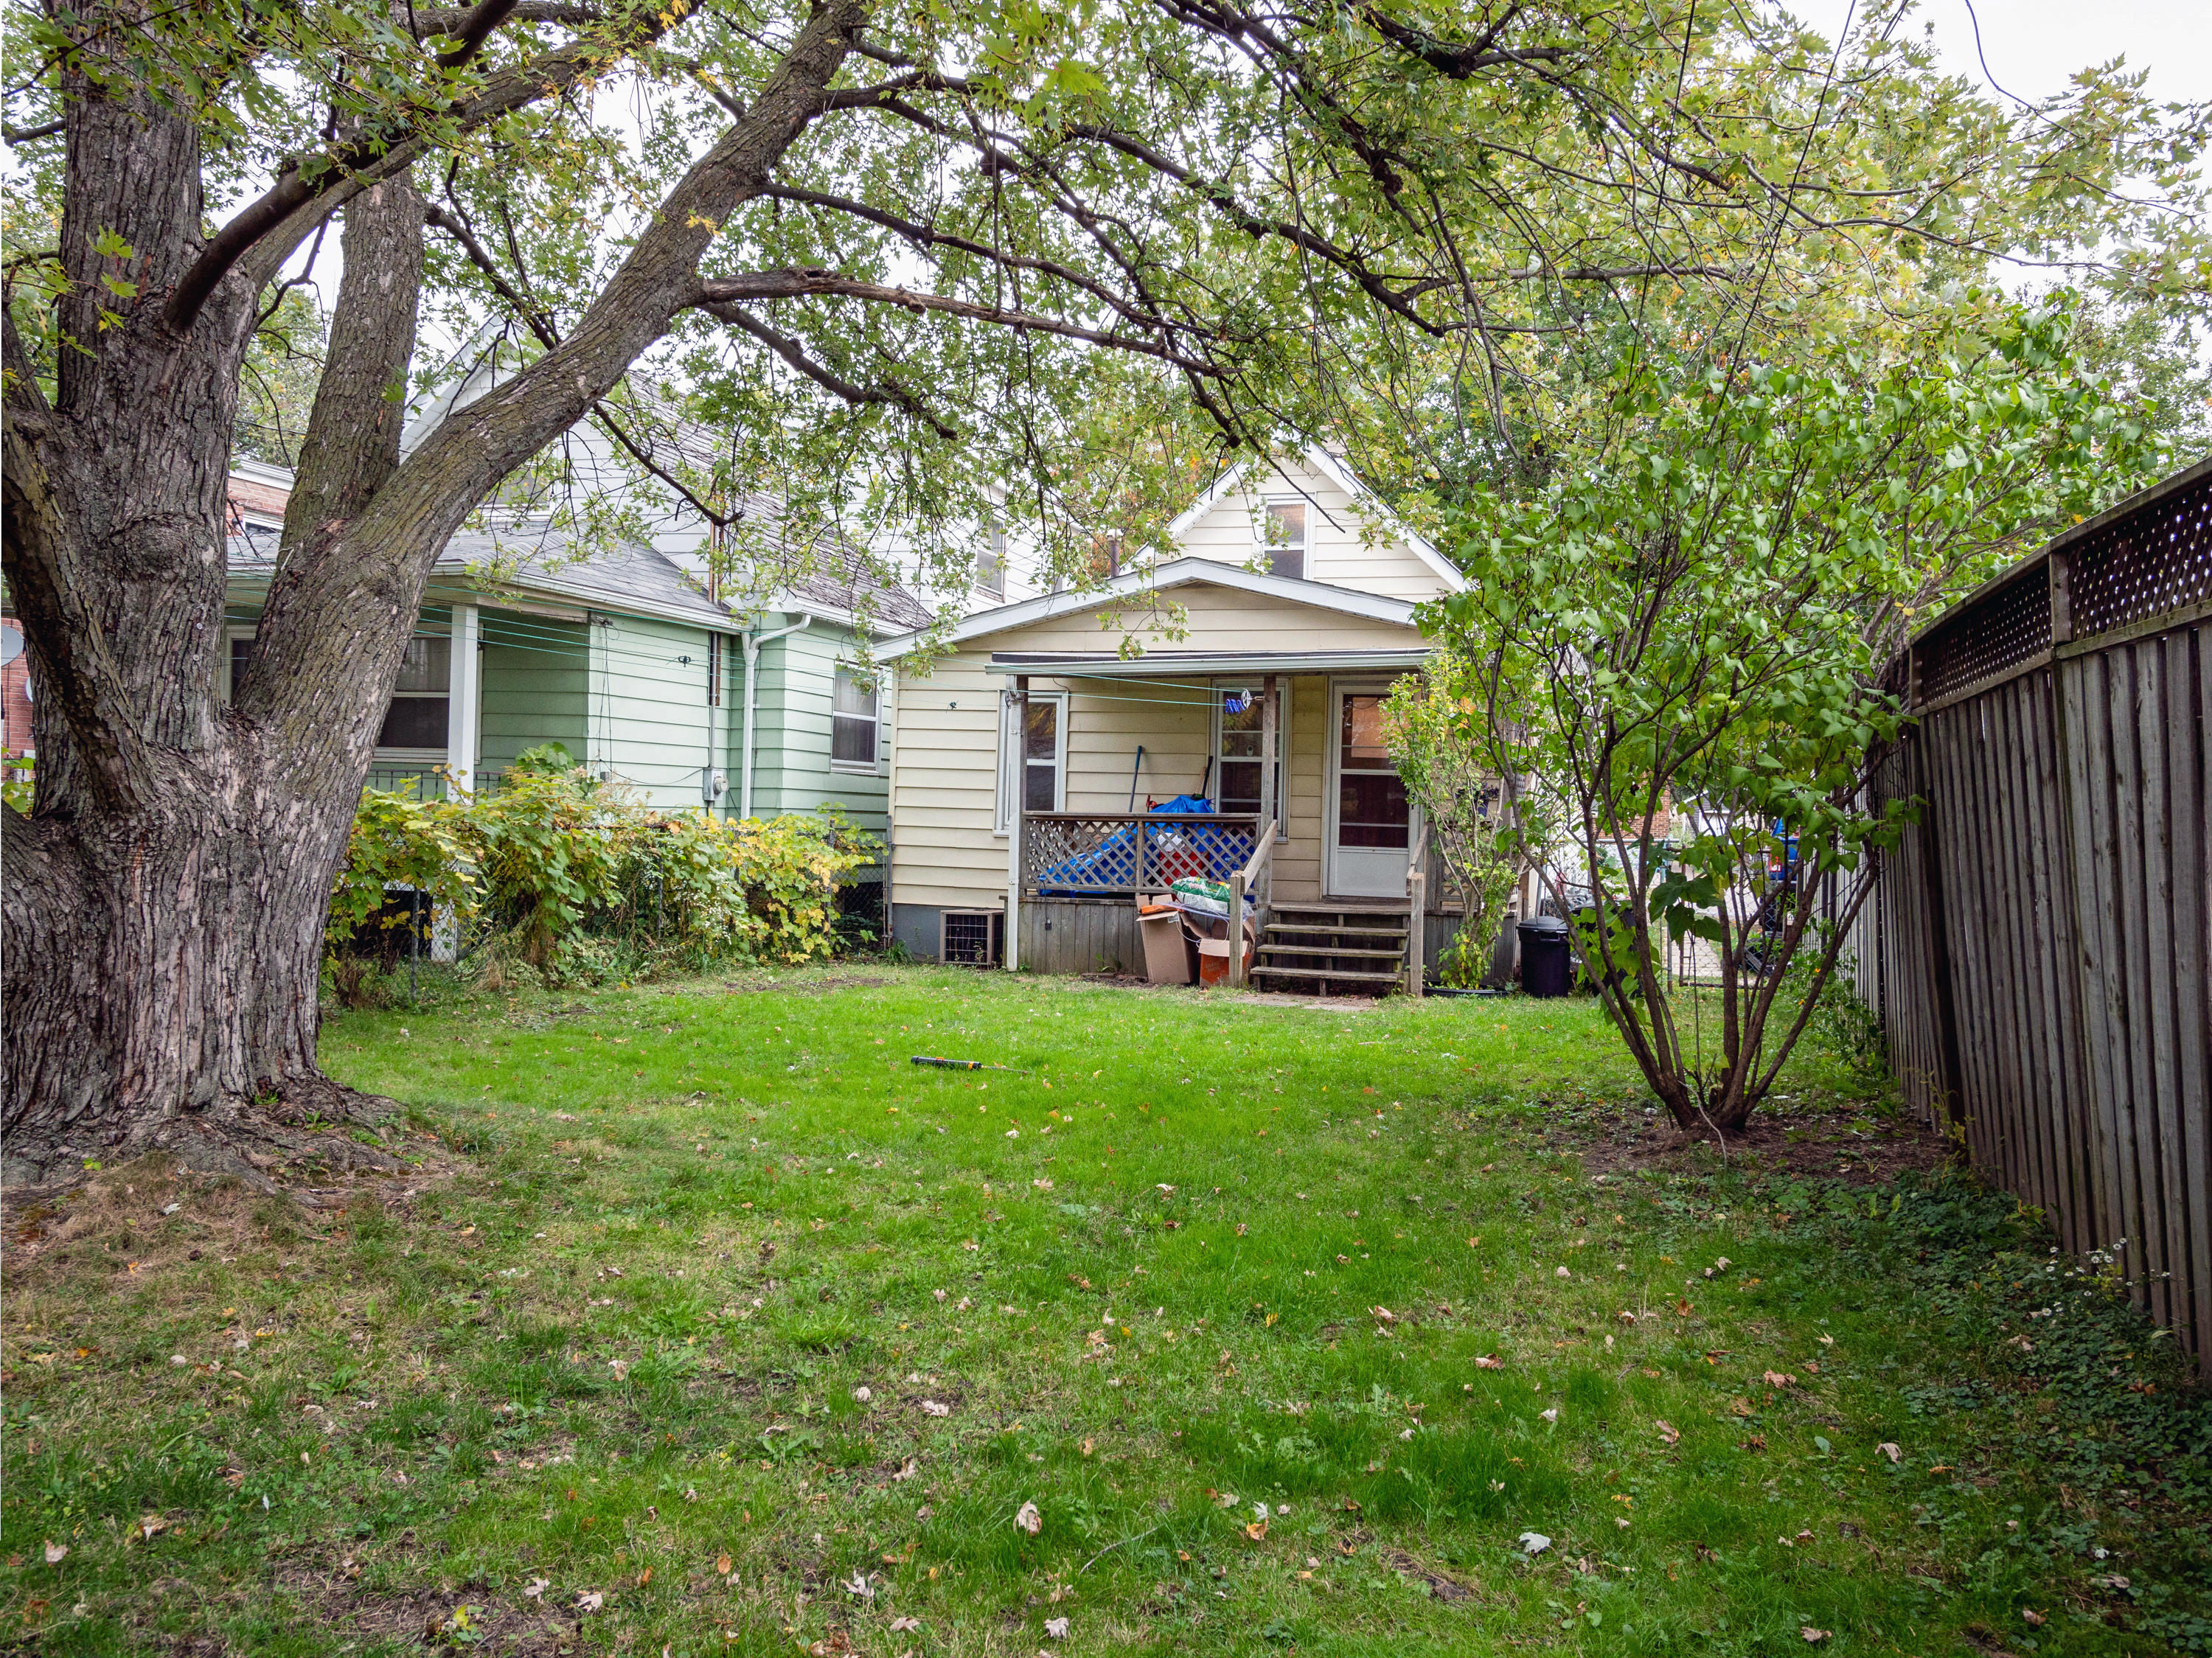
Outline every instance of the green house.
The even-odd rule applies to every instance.
[[[863,668],[856,611],[881,633],[921,625],[927,613],[904,592],[869,586],[859,559],[814,573],[744,615],[719,602],[669,552],[640,544],[571,556],[551,529],[523,522],[495,532],[456,534],[434,567],[406,660],[383,720],[368,786],[432,787],[441,768],[462,788],[491,788],[526,749],[557,743],[581,764],[663,808],[700,808],[740,818],[836,808],[878,835],[884,832],[889,750],[883,701]],[[248,462],[234,477],[223,695],[250,666],[252,641],[271,576],[289,476]]]

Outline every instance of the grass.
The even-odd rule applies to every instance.
[[[2063,1261],[2008,1200],[1947,1183],[1846,1186],[1771,1169],[1624,1163],[1620,1141],[1644,1121],[1637,1084],[1590,1004],[1471,1000],[1345,1008],[927,969],[849,967],[665,987],[467,996],[328,1020],[325,1061],[343,1079],[406,1101],[415,1174],[313,1214],[142,1165],[106,1171],[60,1212],[15,1218],[5,1328],[0,1643],[44,1654],[367,1654],[441,1646],[531,1654],[1504,1653],[2145,1653],[2208,1650],[2207,1409],[2170,1351],[2094,1274]],[[1813,1142],[1875,1130],[1879,1100],[1818,1052],[1792,1078],[1794,1119]],[[912,1054],[982,1058],[1009,1071],[927,1070]]]

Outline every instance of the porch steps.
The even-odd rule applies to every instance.
[[[1404,981],[1410,916],[1406,908],[1300,902],[1272,905],[1250,975],[1257,990],[1313,988],[1326,995],[1333,987],[1383,994]]]

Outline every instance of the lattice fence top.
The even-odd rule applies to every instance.
[[[2212,477],[2208,477],[2087,536],[2073,548],[2072,607],[2076,637],[2110,630],[2212,598]]]
[[[2212,602],[2212,465],[2206,465],[2148,495],[2139,505],[2060,545],[2067,559],[2071,640],[2076,642]],[[1919,662],[1918,706],[1925,706],[1976,685],[1997,680],[2053,648],[2051,553],[2047,549],[2004,580],[1942,616],[1913,645]],[[1893,664],[1884,684],[1899,689],[1902,659]]]

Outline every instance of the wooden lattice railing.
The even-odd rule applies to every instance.
[[[1023,890],[1027,896],[1050,897],[1109,897],[1158,890],[1187,875],[1224,882],[1248,866],[1256,848],[1260,819],[1255,815],[1176,813],[1024,813],[1023,820]]]

